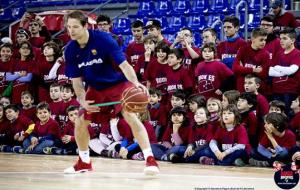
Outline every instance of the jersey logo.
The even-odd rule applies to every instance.
[[[91,51],[93,55],[97,55],[97,50],[96,49],[92,49]]]
[[[86,62],[82,62],[82,63],[78,65],[79,68],[87,66],[90,66],[94,64],[99,64],[103,63],[103,60],[100,58],[96,59],[94,59],[90,61]]]

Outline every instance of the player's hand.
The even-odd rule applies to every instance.
[[[292,160],[295,161],[300,160],[300,152],[296,152],[292,157]]]
[[[191,156],[196,152],[194,151],[192,146],[188,146],[184,154],[184,158],[186,158]]]
[[[123,146],[120,150],[119,155],[122,157],[120,158],[127,159],[128,150],[125,148]]]
[[[138,82],[133,84],[135,85],[135,87],[142,89],[143,92],[147,94],[148,98],[150,96],[147,88],[145,88],[147,87],[142,84]]]
[[[100,107],[93,105],[92,104],[96,102],[93,100],[84,100],[81,104],[84,109],[88,112],[98,112],[100,111]]]

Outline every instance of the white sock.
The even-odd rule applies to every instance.
[[[144,158],[146,161],[149,156],[153,156],[152,149],[150,148],[146,148],[148,149],[145,149],[142,151],[144,156]]]
[[[83,162],[88,163],[90,163],[89,150],[84,151],[80,151],[79,149],[79,156]]]

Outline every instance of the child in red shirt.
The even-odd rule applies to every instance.
[[[51,118],[51,114],[49,106],[46,102],[42,102],[37,105],[37,116],[39,120],[35,125],[34,129],[32,133],[29,137],[24,140],[23,144],[23,148],[25,153],[42,154],[43,154],[43,150],[45,147],[49,147],[53,146],[55,141],[60,138],[59,126],[57,122]]]
[[[245,164],[244,162],[248,160],[251,148],[248,137],[246,129],[243,125],[240,124],[240,119],[241,117],[236,106],[231,104],[222,110],[222,116],[221,127],[218,128],[209,144],[209,148],[206,149],[205,156],[200,157],[199,161],[201,164],[205,164],[214,165],[214,164],[221,165],[231,165],[244,166]]]
[[[253,149],[251,153],[251,158],[249,161],[250,165],[262,167],[266,167],[273,166],[274,162],[277,161],[286,163],[290,160],[289,154],[289,150],[296,145],[296,138],[293,132],[287,129],[288,119],[284,114],[280,113],[272,112],[274,113],[270,113],[266,116],[265,123],[265,133],[260,140],[257,149]]]

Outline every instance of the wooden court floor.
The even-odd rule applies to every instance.
[[[73,164],[77,157],[73,156],[58,156],[36,155],[24,155],[0,153],[0,190],[43,190],[47,189],[64,190],[72,190],[74,189],[87,190],[91,189],[96,190],[182,190],[198,190],[211,189],[234,188],[257,189],[267,190],[278,189],[273,179],[274,173],[272,169],[247,167],[241,168],[235,167],[203,166],[195,164],[173,164],[164,162],[160,162],[160,167],[161,173],[156,177],[150,177],[144,176],[142,172],[144,165],[144,161],[139,161],[112,159],[98,158],[92,157],[94,171],[75,175],[66,175],[62,173],[63,169]],[[295,189],[300,189],[299,183]]]

